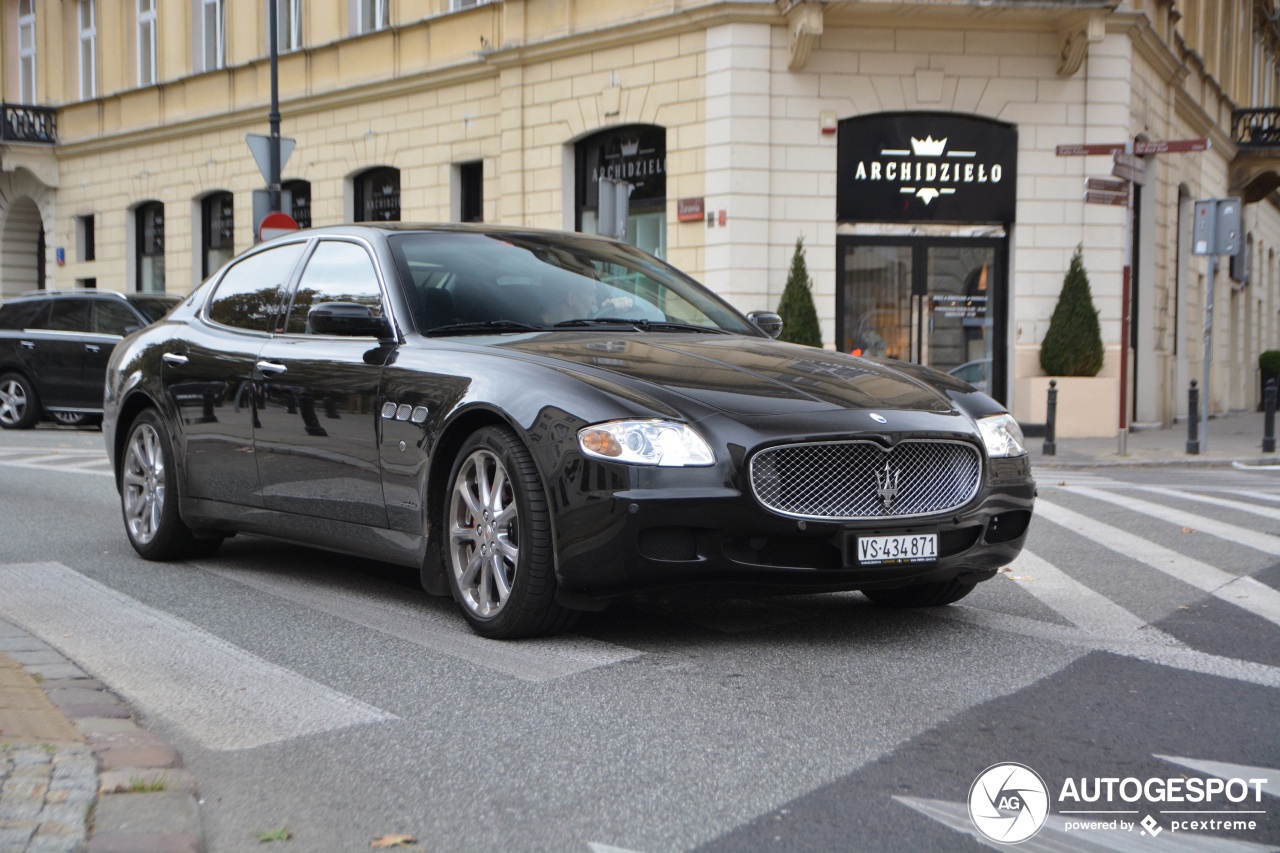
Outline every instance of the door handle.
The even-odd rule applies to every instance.
[[[286,365],[278,363],[263,360],[257,362],[256,367],[262,374],[270,376],[281,374],[287,371]]]
[[[33,341],[23,340],[20,342],[22,347],[27,349],[34,350],[35,346]]]
[[[100,347],[95,344],[86,344],[85,348],[87,352],[96,353],[100,352]]]
[[[174,366],[181,366],[187,364],[189,359],[184,355],[176,353],[166,353],[162,355],[162,360],[167,364]]]

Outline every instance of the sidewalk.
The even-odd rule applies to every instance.
[[[1280,453],[1263,453],[1264,414],[1260,412],[1240,412],[1209,418],[1206,436],[1201,434],[1201,452],[1197,456],[1186,453],[1188,430],[1185,420],[1169,428],[1132,430],[1125,436],[1126,452],[1121,455],[1119,434],[1106,438],[1057,438],[1055,455],[1044,455],[1044,437],[1028,437],[1026,441],[1034,468],[1139,466],[1190,466],[1237,467],[1280,466]]]

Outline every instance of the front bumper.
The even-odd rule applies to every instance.
[[[557,575],[562,603],[587,609],[614,600],[665,600],[683,598],[791,594],[885,588],[961,578],[971,583],[987,579],[1018,556],[1025,542],[1036,494],[1028,457],[987,462],[979,492],[957,511],[910,519],[849,522],[794,520],[763,509],[748,489],[735,487],[740,478],[717,469],[665,469],[639,468],[582,460],[576,471],[570,466],[548,496],[557,540]],[[858,535],[938,533],[938,559],[934,562],[884,566],[858,566],[851,547]]]

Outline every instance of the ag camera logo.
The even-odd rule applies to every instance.
[[[990,766],[976,778],[970,790],[968,802],[969,813],[974,826],[983,836],[998,843],[1015,844],[1031,839],[1043,826],[1049,813],[1049,798],[1046,783],[1033,769],[1017,763],[1001,763]]]

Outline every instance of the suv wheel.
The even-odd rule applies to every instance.
[[[39,400],[34,388],[25,376],[14,372],[0,376],[0,428],[9,429],[31,429],[39,419],[41,412]]]

